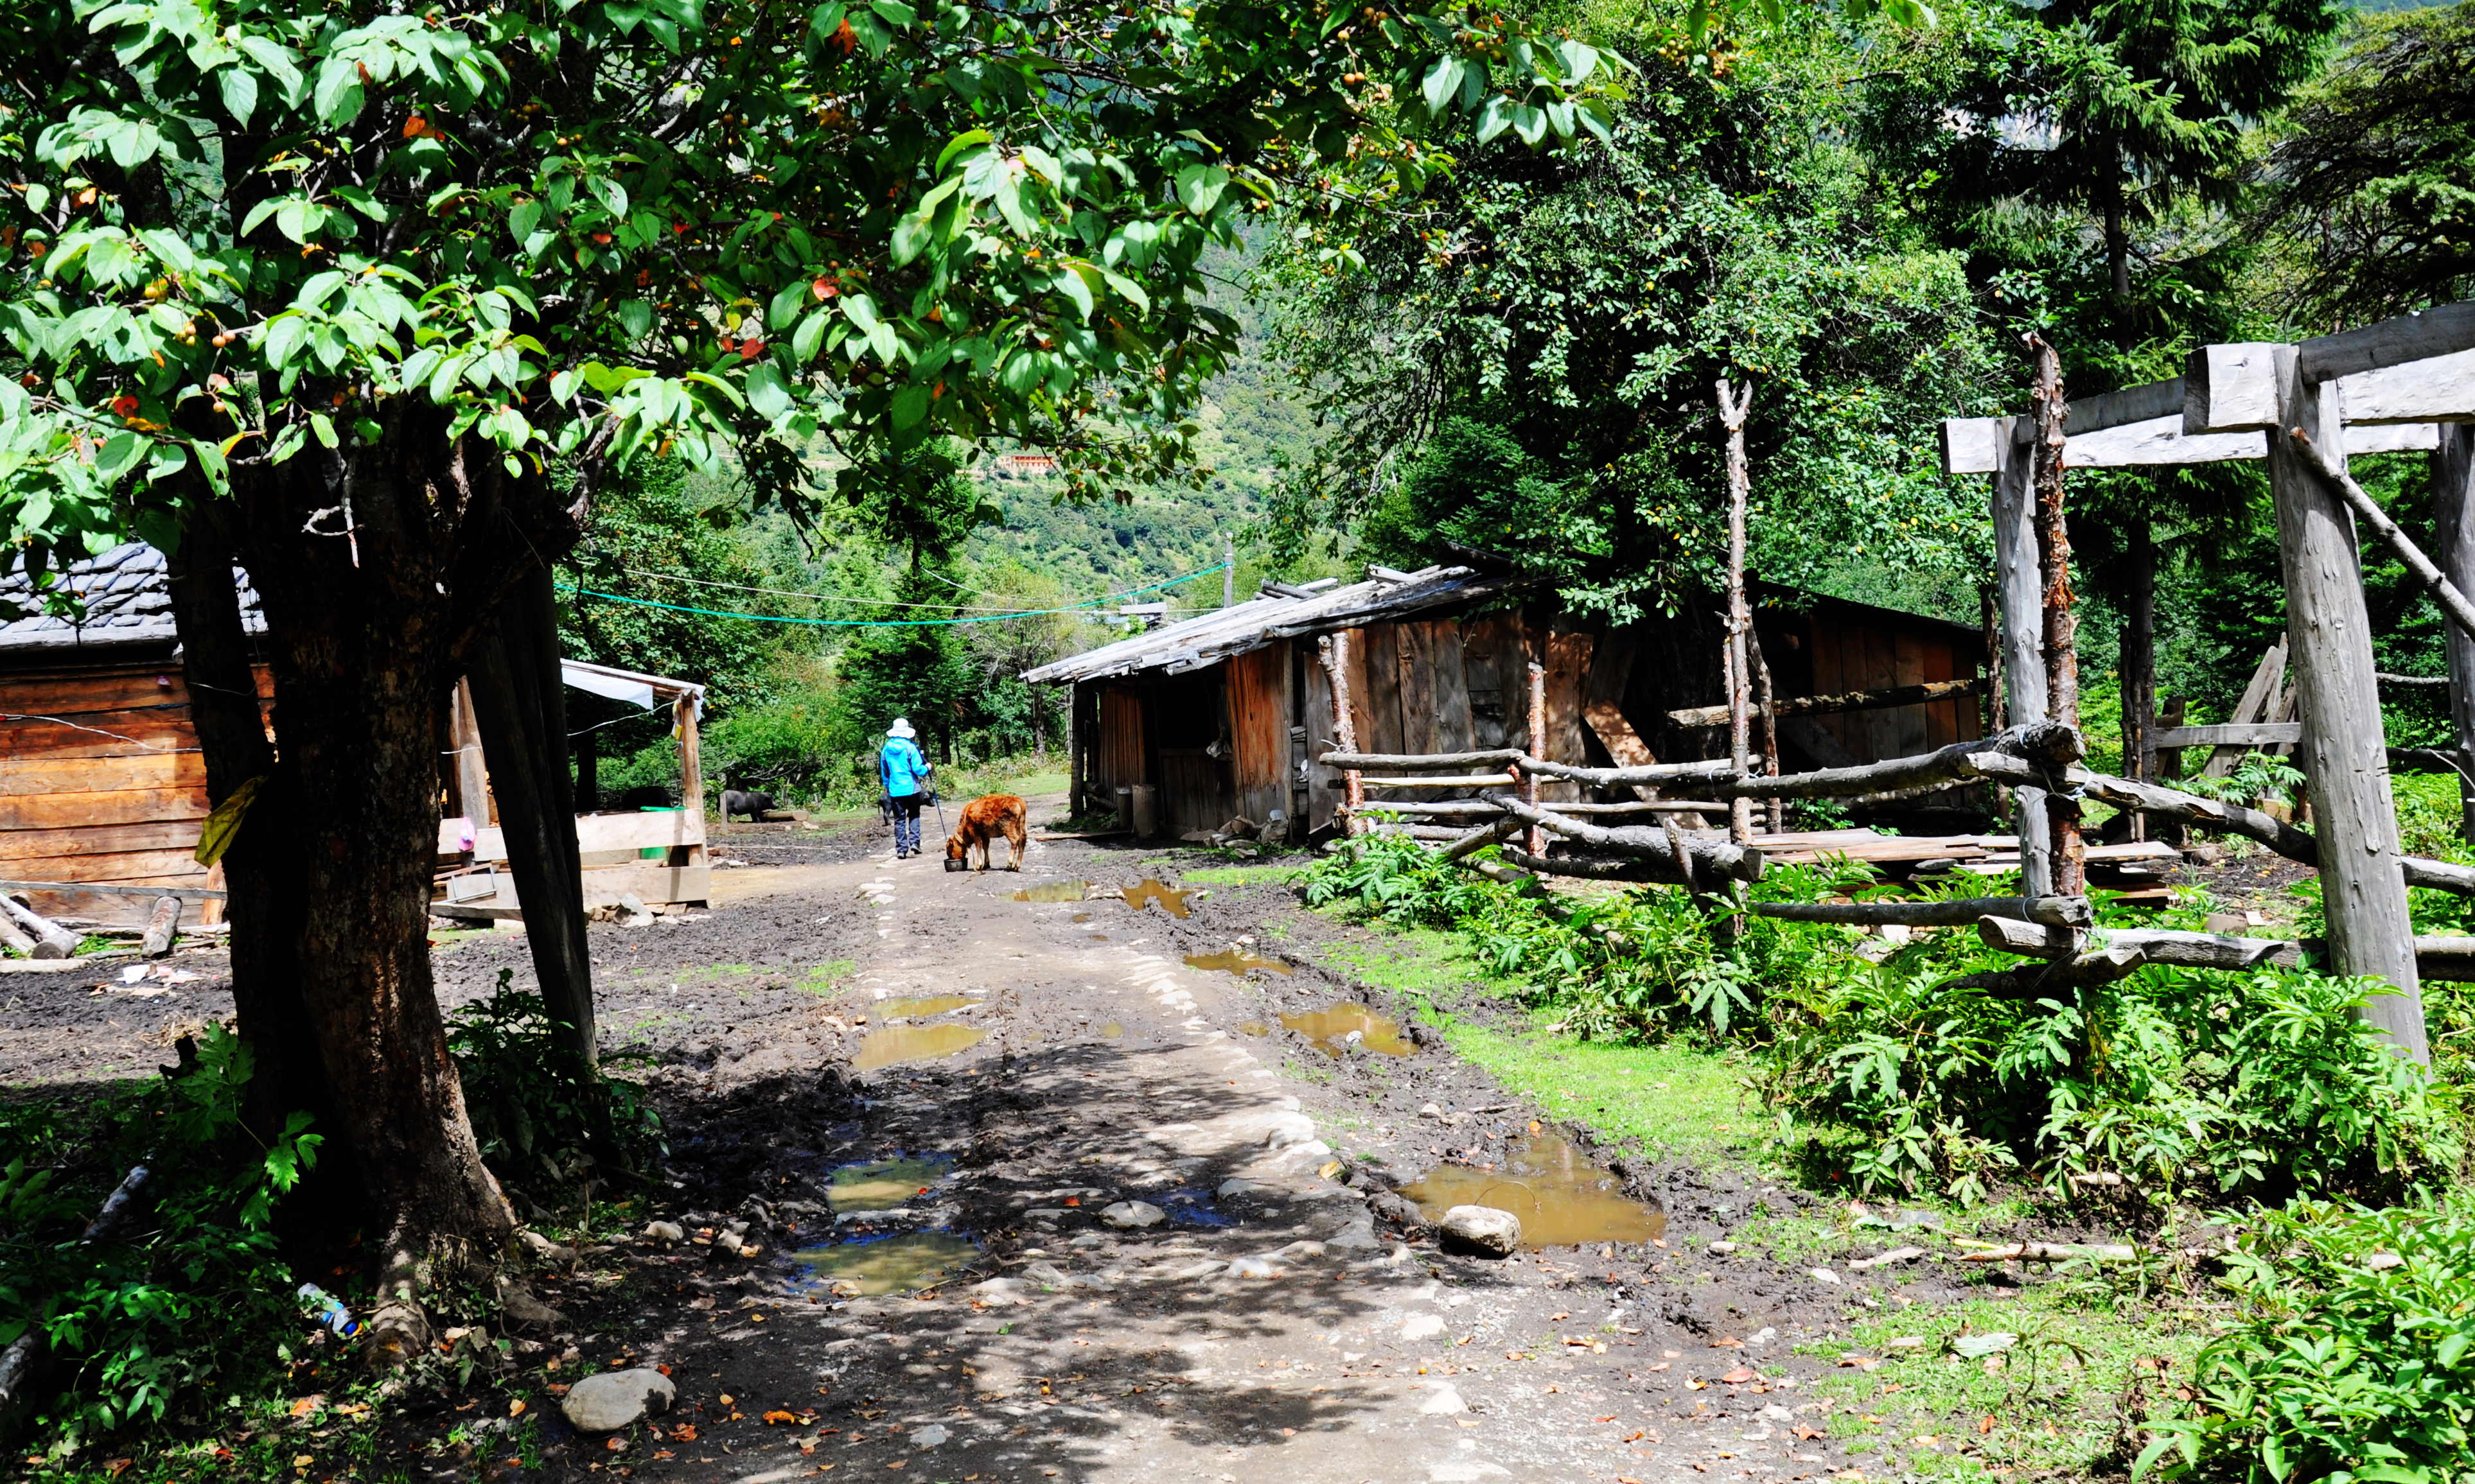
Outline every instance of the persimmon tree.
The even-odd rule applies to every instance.
[[[649,457],[730,466],[789,505],[948,474],[941,447],[999,437],[1058,449],[1085,489],[1179,460],[1198,389],[1234,353],[1234,326],[1204,303],[1198,255],[1301,182],[1380,212],[1451,164],[1426,140],[1438,114],[1471,110],[1539,144],[1603,126],[1615,65],[1580,42],[1532,43],[1483,10],[1246,3],[637,0],[273,5],[261,0],[38,0],[11,12],[0,107],[0,524],[61,609],[77,601],[50,573],[132,534],[177,550],[176,598],[213,798],[250,803],[228,859],[241,1021],[271,1088],[317,1111],[399,1298],[426,1260],[491,1261],[513,1219],[475,1151],[442,1037],[424,938],[435,827],[438,701],[505,609],[538,610],[546,565],[573,545],[609,471]],[[257,726],[228,562],[247,568],[264,603],[276,688],[275,741]]]

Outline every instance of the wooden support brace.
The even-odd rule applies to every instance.
[[[2088,897],[2030,897],[2012,896],[1934,900],[1903,900],[1853,903],[1751,903],[1747,909],[1752,914],[1778,919],[1859,925],[1973,926],[1985,917],[2015,917],[2062,929],[2090,927],[2095,917]]]

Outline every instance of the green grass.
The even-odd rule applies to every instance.
[[[1187,870],[1182,873],[1182,883],[1235,887],[1262,884],[1286,885],[1301,874],[1305,867],[1301,864],[1258,864],[1247,865],[1210,866]],[[1159,863],[1164,869],[1167,863]]]
[[[854,960],[844,959],[830,961],[811,968],[798,987],[815,993],[829,994],[837,993],[859,967]]]
[[[1654,1158],[1678,1157],[1746,1164],[1757,1156],[1765,1130],[1762,1118],[1744,1099],[1737,1058],[1689,1047],[1586,1042],[1534,1031],[1517,1034],[1447,1020],[1442,1029],[1456,1053],[1487,1070],[1499,1083],[1564,1121],[1586,1127],[1603,1139]]]
[[[2135,1361],[2164,1357],[2167,1390],[2189,1378],[2192,1357],[2207,1338],[2204,1325],[2194,1313],[2151,1311],[2127,1316],[2102,1307],[2079,1307],[2059,1288],[2034,1286],[2007,1299],[1970,1299],[1931,1310],[1889,1299],[1878,1316],[1858,1319],[1850,1338],[1800,1347],[1801,1352],[1829,1359],[1863,1357],[1882,1361],[1875,1370],[1842,1369],[1809,1387],[1809,1394],[1837,1403],[1826,1428],[1834,1437],[1875,1442],[1858,1464],[1872,1473],[1901,1466],[1920,1477],[1973,1475],[2004,1469],[2049,1471],[2083,1478],[2113,1458],[2120,1422],[2119,1401],[2136,1375],[2144,1379],[2152,1406],[2159,1388],[2153,1370],[2135,1370]],[[1996,1367],[1952,1353],[1948,1343],[1958,1336],[2010,1333],[2020,1337]],[[1892,1350],[1889,1342],[1900,1336],[1924,1341],[1916,1350]]]

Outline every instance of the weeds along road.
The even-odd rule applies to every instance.
[[[1667,1227],[1620,1200],[1633,1238],[1484,1259],[1448,1255],[1383,1220],[1367,1197],[1434,1164],[1446,1142],[1493,1166],[1535,1116],[1435,1046],[1328,1056],[1278,1023],[1280,1011],[1345,1007],[1350,993],[1266,934],[1275,914],[1300,916],[1291,888],[1266,885],[1196,890],[1180,920],[1164,900],[1088,899],[1067,882],[1133,885],[1144,858],[1068,842],[1034,846],[1023,874],[947,874],[935,858],[894,863],[860,839],[774,848],[761,836],[733,842],[735,855],[803,864],[720,870],[716,910],[682,923],[593,930],[606,1040],[648,1050],[672,1138],[668,1197],[540,1289],[569,1325],[495,1389],[534,1396],[546,1465],[624,1467],[648,1479],[784,1481],[819,1473],[942,1480],[1616,1480],[1704,1471],[1779,1479],[1823,1476],[1846,1459],[1803,1381],[1828,1366],[1789,1350],[1838,1311],[1822,1282],[1772,1267],[1716,1275],[1692,1218]],[[590,1368],[669,1365],[678,1399],[670,1413],[611,1436],[574,1436],[540,1393]],[[426,1450],[441,1470],[484,1468],[504,1443],[450,1410],[404,1423],[397,1448],[467,1425],[470,1450]],[[524,963],[514,941],[481,937],[439,960],[459,999]],[[1195,969],[1184,961],[1235,949],[1291,971]],[[684,1243],[641,1236],[647,1216],[677,1220]],[[1416,1110],[1431,1101],[1467,1120],[1450,1127]]]

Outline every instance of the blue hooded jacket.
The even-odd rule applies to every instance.
[[[879,761],[881,779],[889,795],[897,797],[908,796],[921,791],[921,781],[929,770],[929,766],[915,742],[909,739],[889,737],[881,749]]]

